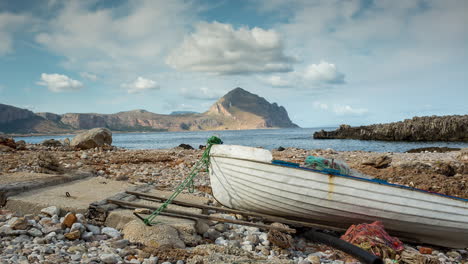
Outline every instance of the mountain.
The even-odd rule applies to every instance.
[[[263,98],[237,87],[218,100],[206,113],[193,113],[187,112],[169,115],[156,114],[145,110],[136,110],[121,112],[113,114],[85,113],[67,113],[62,115],[46,112],[37,113],[24,109],[0,104],[0,131],[6,133],[62,133],[98,127],[105,127],[115,131],[172,131],[195,130],[253,129],[272,128],[298,127],[289,118],[285,108],[275,103],[271,104]]]
[[[314,138],[319,139],[349,139],[372,140],[399,141],[461,141],[468,142],[468,115],[450,115],[446,116],[435,116],[415,117],[403,121],[384,124],[377,124],[366,126],[352,127],[348,125],[342,125],[334,131],[326,131],[322,130],[313,134]]]

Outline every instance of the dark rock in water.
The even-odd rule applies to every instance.
[[[451,116],[442,116],[416,117],[398,122],[383,124],[376,124],[367,126],[353,127],[346,125],[342,125],[334,131],[326,131],[322,130],[313,134],[314,139],[349,139],[372,140],[397,141],[461,141],[468,142],[468,115],[453,115]]]
[[[424,148],[419,148],[411,149],[405,152],[406,153],[416,153],[429,152],[444,153],[454,151],[458,151],[462,149],[458,148],[440,147],[426,147]]]
[[[277,148],[277,151],[284,151],[285,149],[285,148],[281,146]]]
[[[45,140],[41,143],[43,146],[54,147],[58,147],[62,146],[62,143],[60,141],[53,139],[47,139],[49,140]]]
[[[201,150],[205,149],[207,147],[204,145],[199,145],[198,149],[199,148]]]
[[[187,144],[180,144],[178,147],[180,148],[193,150],[194,148],[191,146]]]

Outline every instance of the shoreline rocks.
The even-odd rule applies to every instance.
[[[384,124],[377,124],[366,126],[352,127],[348,125],[342,125],[334,131],[328,131],[322,130],[314,133],[314,139],[348,139],[371,140],[394,141],[457,141],[468,142],[468,115],[453,115],[451,116],[437,116],[415,117],[403,121]]]

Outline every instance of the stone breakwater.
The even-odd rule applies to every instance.
[[[378,124],[366,126],[352,127],[348,125],[342,125],[334,131],[326,131],[322,130],[313,134],[314,139],[348,139],[371,140],[398,141],[461,141],[468,142],[468,115],[453,115],[451,116],[441,116],[419,117],[415,117],[411,119],[407,119],[403,121],[385,124]]]

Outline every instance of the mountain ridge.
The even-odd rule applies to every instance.
[[[111,114],[89,113],[73,113],[57,114],[49,112],[43,112],[35,113],[29,110],[3,104],[0,105],[0,131],[6,133],[65,133],[99,127],[105,127],[115,131],[129,132],[146,131],[177,131],[253,129],[299,127],[290,120],[285,108],[275,103],[270,103],[264,98],[238,87],[232,90],[218,100],[205,113],[187,113],[176,115],[167,115],[154,113],[141,109],[119,112]]]

